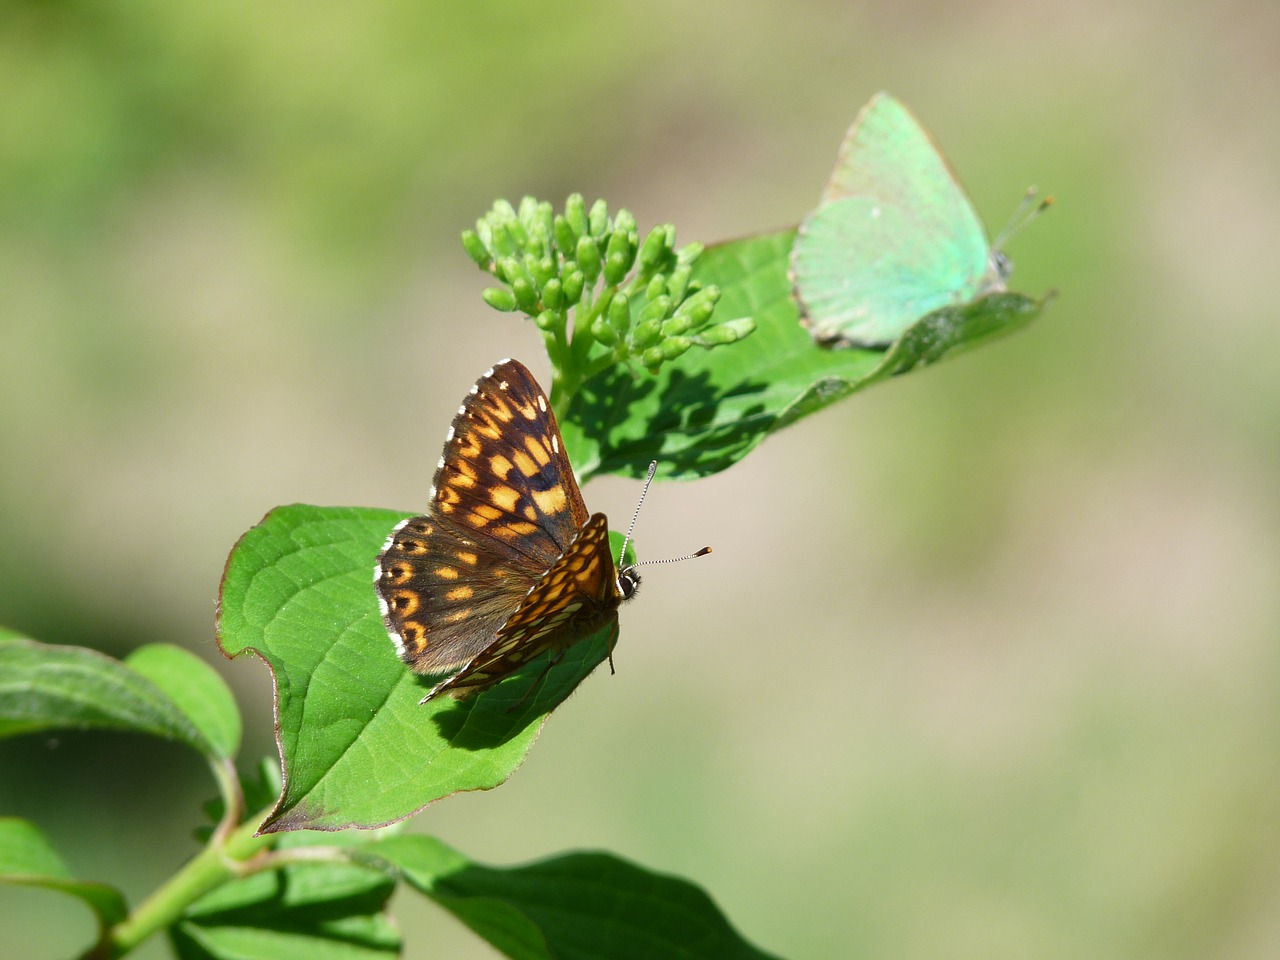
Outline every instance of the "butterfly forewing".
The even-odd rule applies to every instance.
[[[428,514],[403,521],[393,532],[379,558],[375,578],[385,622],[402,659],[419,673],[438,673],[464,665],[471,682],[456,678],[458,689],[472,692],[492,684],[550,646],[566,646],[595,629],[581,630],[582,617],[600,618],[600,609],[615,611],[618,603],[604,515],[590,519],[564,449],[557,424],[544,393],[524,365],[508,359],[477,381],[454,419],[436,475]]]
[[[549,650],[563,650],[615,620],[621,599],[609,544],[606,515],[594,514],[565,553],[556,561],[499,631],[495,641],[457,674],[433,688],[427,699],[446,691],[459,699],[487,688]]]
[[[518,563],[523,557],[538,574],[546,570],[567,548],[587,521],[588,513],[563,447],[557,423],[544,393],[523,364],[506,360],[477,382],[455,417],[435,479],[432,509],[437,516],[453,522],[477,540],[491,540],[493,551]]]

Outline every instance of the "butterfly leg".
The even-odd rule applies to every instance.
[[[608,659],[611,675],[616,675],[612,656],[615,645],[619,636],[619,624],[615,618],[612,626],[607,645],[608,651]]]

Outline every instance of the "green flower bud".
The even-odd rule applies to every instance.
[[[609,239],[605,254],[605,278],[607,283],[615,286],[621,284],[634,263],[635,255],[635,248],[626,232],[615,229]]]
[[[598,199],[592,206],[588,216],[588,232],[597,239],[602,239],[609,229],[608,207],[606,202],[602,199]]]
[[[528,253],[524,257],[524,268],[533,280],[538,289],[544,288],[547,282],[556,276],[555,266],[550,257],[538,257]]]
[[[641,246],[638,256],[641,271],[656,272],[664,267],[671,255],[673,242],[674,228],[669,225],[662,225],[652,229]]]
[[[542,299],[544,306],[551,310],[562,310],[565,305],[565,297],[561,280],[554,277],[547,281],[542,290]]]
[[[521,200],[518,209],[518,219],[526,228],[530,226],[535,218],[538,206],[538,202],[536,198],[530,195],[525,195]]]
[[[660,348],[664,360],[673,360],[677,358],[688,350],[693,346],[693,342],[690,338],[681,336],[675,336],[664,340]]]
[[[554,210],[550,203],[545,201],[538,204],[532,223],[531,229],[535,229],[543,236],[549,239],[553,236]]]
[[[706,328],[691,339],[700,346],[711,347],[731,343],[741,340],[756,330],[756,323],[754,318],[748,316],[730,320]]]
[[[591,328],[591,332],[599,342],[606,346],[612,346],[616,344],[618,337],[617,333],[611,325],[606,317],[602,316],[598,316],[592,321]]]
[[[529,236],[524,226],[519,220],[514,219],[504,224],[505,229],[518,249],[514,252],[516,256],[526,251],[530,244]]]
[[[659,274],[651,279],[645,289],[645,297],[647,301],[651,301],[661,296],[666,295],[667,289],[666,276]]]
[[[633,259],[624,253],[614,253],[606,256],[604,264],[604,272],[606,283],[616,286],[621,284],[625,280]]]
[[[585,279],[581,271],[576,268],[570,268],[563,273],[562,282],[564,297],[565,307],[575,305],[580,302],[585,286]]]
[[[682,314],[691,320],[691,328],[700,328],[713,316],[715,308],[715,304],[714,300],[700,300],[689,310]]]
[[[476,232],[472,230],[464,230],[461,237],[462,244],[467,255],[479,266],[487,269],[491,260],[488,250]]]
[[[553,310],[545,310],[537,315],[534,319],[535,324],[543,331],[552,331],[558,328],[562,328],[565,322],[565,317],[562,312]]]
[[[679,265],[671,272],[666,284],[666,290],[675,302],[682,302],[689,291],[689,283],[692,271],[688,265]]]
[[[661,326],[660,321],[654,319],[637,323],[632,334],[631,340],[634,347],[643,350],[654,346],[660,342],[662,338]]]
[[[587,284],[594,284],[600,273],[602,264],[600,251],[595,239],[591,236],[583,236],[578,241],[575,258]]]
[[[652,321],[660,321],[667,317],[671,307],[671,301],[669,297],[662,295],[647,303],[637,318],[639,322]]]
[[[566,201],[564,218],[577,237],[581,237],[589,232],[589,224],[584,199],[581,194],[575,193],[569,196]],[[562,250],[567,254],[576,247],[576,242],[573,246],[567,245]]]
[[[629,210],[625,208],[620,208],[614,219],[614,231],[626,234],[636,234],[638,227],[635,218]]]
[[[720,290],[718,286],[712,285],[697,292],[685,299],[675,311],[676,315],[693,317],[696,326],[706,322],[711,316],[720,295]]]
[[[536,289],[528,276],[520,275],[511,281],[511,288],[517,304],[522,311],[531,315],[537,311],[538,305],[538,299]]]
[[[496,254],[505,258],[509,258],[521,255],[523,251],[521,246],[512,235],[510,228],[514,221],[497,223],[492,226],[492,246]]]
[[[679,250],[677,254],[677,262],[682,265],[692,265],[701,255],[704,249],[704,245],[700,243],[695,242],[687,245]]]
[[[561,216],[555,216],[553,224],[553,232],[556,246],[562,256],[568,260],[572,260],[575,255],[578,241],[578,235],[565,217]]]
[[[652,347],[643,351],[641,355],[641,361],[652,373],[656,373],[665,358],[661,349],[657,347]]]
[[[512,312],[516,310],[517,304],[515,296],[509,289],[501,287],[485,288],[482,294],[482,299],[489,305],[495,309],[504,312]]]
[[[509,283],[517,276],[521,274],[522,270],[518,261],[513,257],[501,257],[495,261],[493,271],[494,276],[503,281]]]
[[[661,323],[661,331],[664,336],[669,337],[682,335],[693,329],[694,325],[692,319],[687,316],[676,316]]]
[[[488,216],[491,221],[495,226],[500,223],[504,223],[516,219],[516,211],[508,201],[504,199],[498,199],[494,203]]]
[[[614,295],[607,308],[607,318],[612,327],[620,333],[624,333],[629,327],[631,322],[629,299],[626,294],[619,292]]]

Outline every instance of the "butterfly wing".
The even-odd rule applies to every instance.
[[[465,530],[470,537],[489,542],[491,549],[539,573],[546,571],[574,540],[589,516],[563,445],[556,418],[543,391],[529,371],[517,361],[505,359],[474,385],[454,421],[433,483],[433,513]]]
[[[992,275],[991,253],[980,219],[934,141],[904,105],[882,92],[865,106],[846,137],[819,206],[802,224],[792,252],[792,278],[806,321],[816,339],[865,346],[886,346],[914,321],[940,307],[973,299],[1000,278]]]
[[[460,700],[490,687],[548,650],[567,648],[615,620],[622,597],[617,586],[605,514],[596,513],[588,521],[579,535],[536,585],[499,631],[495,640],[460,671],[431,690],[423,702],[445,692]]]
[[[455,416],[436,474],[429,514],[404,520],[389,537],[375,568],[375,580],[385,623],[401,658],[419,673],[437,673],[466,664],[488,647],[531,589],[577,537],[588,515],[564,449],[557,423],[545,395],[526,367],[509,359],[496,366],[477,382]]]

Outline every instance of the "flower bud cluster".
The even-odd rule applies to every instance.
[[[528,314],[551,343],[570,344],[569,320],[572,313],[572,356],[588,358],[595,343],[603,347],[612,361],[637,360],[652,372],[694,346],[709,348],[735,342],[755,330],[750,317],[711,323],[720,288],[691,280],[692,266],[704,248],[694,243],[676,250],[674,226],[666,224],[655,227],[641,241],[635,217],[624,208],[611,217],[606,203],[599,199],[588,209],[581,194],[569,196],[562,213],[555,213],[551,204],[526,196],[516,208],[501,200],[461,238],[468,256],[503,284],[484,290],[483,299],[497,310]]]

